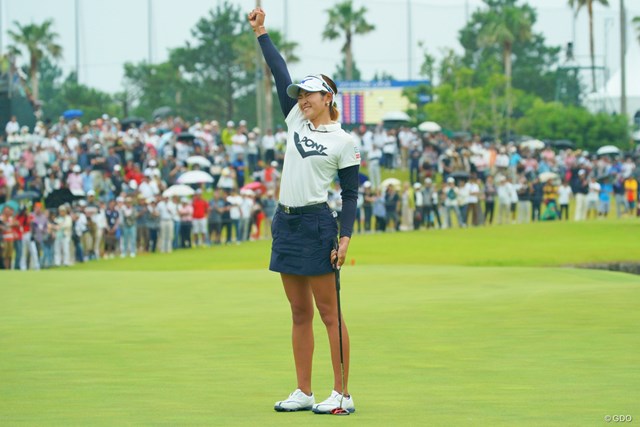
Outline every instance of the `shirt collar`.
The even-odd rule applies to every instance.
[[[332,122],[328,124],[322,124],[317,127],[317,128],[312,124],[310,120],[306,120],[308,126],[311,131],[324,132],[333,132],[341,129],[341,127],[340,123],[336,122]]]

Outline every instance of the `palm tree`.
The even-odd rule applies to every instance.
[[[637,33],[638,41],[640,44],[640,16],[637,16],[633,18],[633,22]]]
[[[365,6],[357,10],[353,9],[352,0],[346,0],[327,10],[329,19],[326,27],[322,35],[323,39],[334,40],[343,35],[345,40],[342,50],[345,56],[346,73],[345,74],[346,80],[352,80],[353,72],[353,64],[352,41],[354,35],[360,35],[368,33],[374,30],[375,26],[366,21],[365,16],[367,10]]]
[[[29,53],[29,71],[32,97],[32,101],[37,111],[39,103],[39,84],[38,77],[39,64],[43,57],[48,56],[54,59],[60,59],[62,56],[62,47],[57,42],[59,35],[52,30],[53,21],[50,19],[45,21],[40,25],[32,23],[24,26],[17,22],[13,22],[17,28],[17,31],[9,30],[8,33],[16,45],[17,50],[21,47],[25,48]]]
[[[595,59],[594,37],[593,24],[593,6],[594,2],[600,3],[604,6],[608,6],[609,4],[608,0],[569,0],[569,4],[572,9],[575,8],[575,13],[578,14],[581,8],[586,6],[588,11],[589,19],[590,52],[592,75],[592,80],[593,92],[597,91],[596,90]]]
[[[506,4],[499,6],[499,10],[487,15],[487,22],[480,31],[478,38],[478,46],[485,47],[499,45],[502,51],[504,70],[506,81],[507,119],[507,133],[510,134],[510,123],[513,109],[512,92],[512,56],[514,43],[524,42],[532,38],[532,27],[534,18],[530,9],[526,8],[516,7],[514,2],[509,2]]]

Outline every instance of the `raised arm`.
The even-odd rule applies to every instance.
[[[281,109],[285,118],[296,103],[296,101],[288,96],[286,92],[287,88],[292,82],[286,63],[272,42],[264,26],[265,14],[263,8],[255,8],[248,16],[249,22],[253,30],[256,35],[266,62],[270,69],[275,81],[276,86]]]

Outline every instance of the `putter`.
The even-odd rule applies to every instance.
[[[350,415],[349,411],[343,408],[342,409],[342,404],[344,396],[344,389],[345,385],[344,380],[344,369],[343,346],[341,314],[340,289],[340,268],[337,264],[338,260],[336,255],[336,261],[334,265],[335,279],[335,283],[337,299],[338,319],[339,341],[340,362],[341,374],[342,392],[340,402],[340,406],[331,411],[331,415]],[[338,249],[338,246],[336,242],[336,253]]]

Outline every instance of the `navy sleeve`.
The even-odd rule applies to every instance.
[[[265,60],[271,71],[275,81],[279,100],[282,112],[283,112],[285,119],[297,101],[289,97],[286,92],[287,88],[292,82],[286,63],[272,42],[268,34],[262,34],[258,39]]]
[[[340,220],[340,237],[351,237],[353,230],[354,222],[356,218],[356,213],[358,192],[359,164],[342,169],[337,170],[341,188],[342,210]]]

